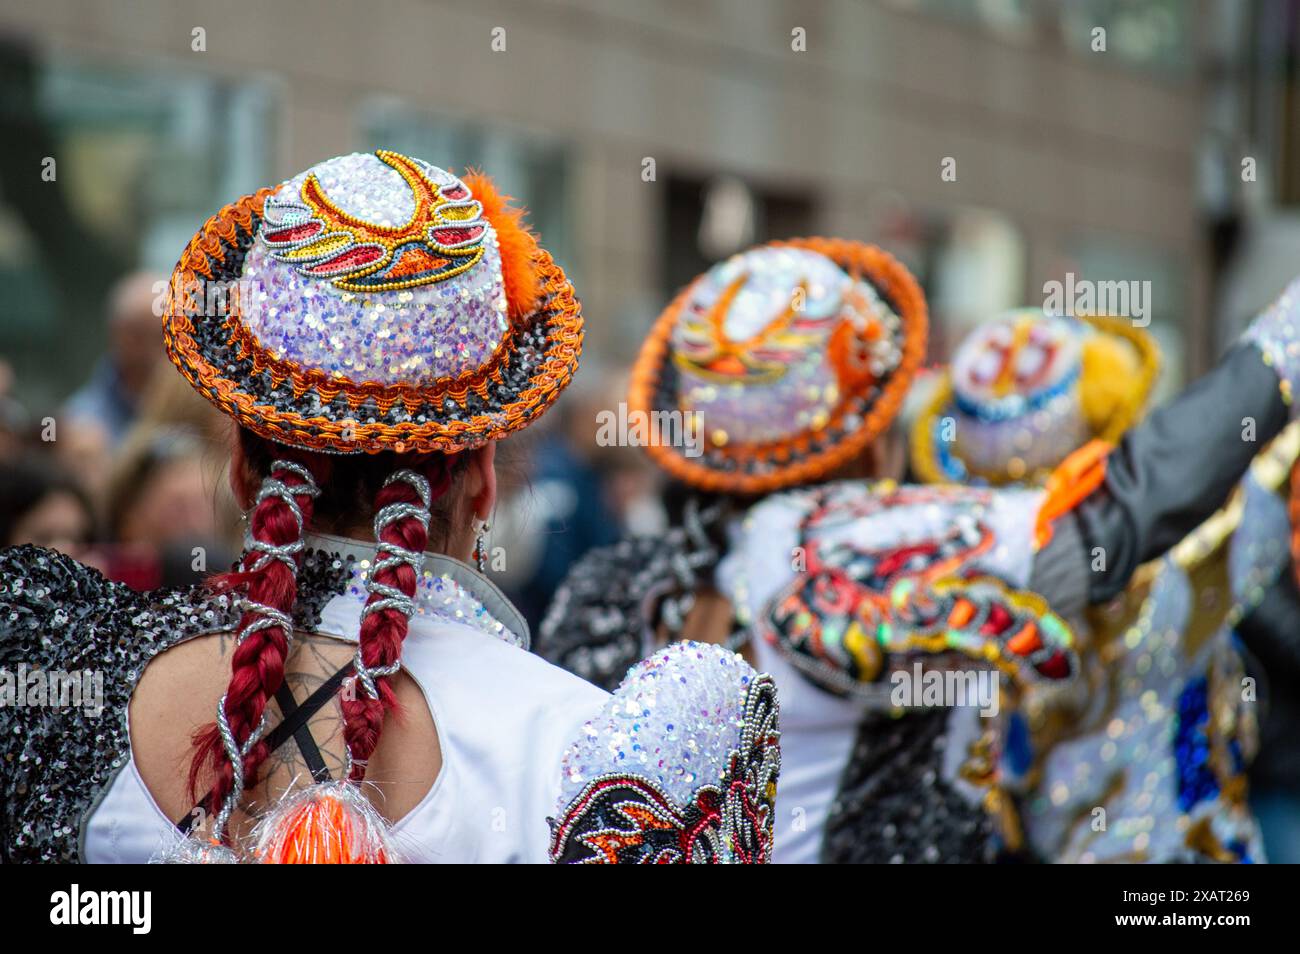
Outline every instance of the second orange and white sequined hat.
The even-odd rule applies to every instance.
[[[700,490],[751,496],[822,479],[857,456],[892,423],[924,355],[928,315],[922,291],[904,266],[877,246],[841,239],[809,238],[770,243],[732,256],[695,279],[662,313],[636,359],[628,399],[628,413],[659,421],[665,412],[689,415],[703,440],[692,442],[650,438],[647,448],[656,462],[675,477]]]

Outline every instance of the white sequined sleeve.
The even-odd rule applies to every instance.
[[[619,688],[568,749],[563,759],[562,788],[552,823],[551,860],[557,863],[767,863],[771,854],[774,798],[780,762],[776,693],[769,676],[757,674],[739,655],[712,644],[681,642],[668,645],[632,668]]]

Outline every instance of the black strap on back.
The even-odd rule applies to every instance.
[[[315,741],[311,734],[308,723],[311,713],[305,711],[306,707],[299,707],[288,685],[283,682],[275,695],[285,722],[297,722],[297,728],[293,730],[293,736],[312,776],[314,783],[329,780],[330,775]]]
[[[275,697],[283,716],[282,720],[265,738],[270,751],[275,751],[291,737],[295,740],[315,782],[328,781],[331,776],[308,726],[309,719],[324,706],[336,693],[345,679],[353,673],[353,663],[349,662],[318,687],[301,706],[297,706],[291,691],[286,684],[282,684]],[[197,819],[211,812],[209,797],[205,796],[186,816],[174,823],[182,834],[188,834]]]

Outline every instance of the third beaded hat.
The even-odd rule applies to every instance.
[[[963,340],[912,430],[911,451],[913,467],[921,482],[969,482],[996,485],[1021,482],[1041,484],[1072,453],[1094,439],[1113,445],[1140,417],[1158,376],[1160,352],[1152,336],[1123,317],[1051,315],[1036,309],[1016,309],[977,328]]]

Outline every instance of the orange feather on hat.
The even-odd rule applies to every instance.
[[[482,205],[484,214],[497,234],[505,290],[510,317],[515,320],[531,315],[540,305],[539,278],[534,257],[537,250],[537,237],[524,223],[525,210],[511,205],[512,197],[500,193],[491,179],[480,170],[470,169],[463,180],[473,195]]]

